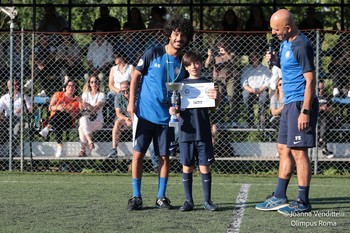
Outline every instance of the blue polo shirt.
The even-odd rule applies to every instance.
[[[280,48],[280,61],[282,73],[283,84],[282,86],[284,94],[284,103],[286,104],[297,101],[303,101],[304,97],[306,81],[303,75],[304,73],[309,72],[315,70],[314,61],[314,54],[311,42],[307,38],[305,35],[299,32],[297,36],[293,41],[289,42],[286,40],[283,41]]]
[[[139,93],[136,102],[136,108],[135,112],[138,117],[156,124],[167,125],[170,119],[169,111],[171,92],[168,93],[166,86],[166,82],[177,82],[182,80],[185,76],[185,68],[182,66],[180,57],[172,56],[166,53],[164,46],[152,48],[146,51],[139,61],[135,69],[141,72],[142,76]]]

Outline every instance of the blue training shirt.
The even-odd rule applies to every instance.
[[[169,82],[181,81],[185,76],[185,69],[182,65],[180,57],[172,56],[166,53],[165,46],[151,48],[146,51],[139,61],[135,69],[141,72],[142,76],[139,93],[136,102],[136,115],[141,118],[156,124],[167,125],[170,119],[169,111],[171,92],[168,93],[166,87],[166,83]]]
[[[293,41],[289,42],[286,40],[283,41],[280,48],[280,62],[281,66],[283,83],[282,86],[284,94],[284,103],[286,104],[297,101],[303,101],[304,97],[306,81],[303,75],[304,73],[309,72],[315,70],[314,61],[314,54],[311,42],[307,38],[305,35],[299,32],[297,36]]]

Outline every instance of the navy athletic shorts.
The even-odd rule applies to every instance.
[[[214,154],[213,146],[211,142],[203,141],[192,141],[190,142],[181,142],[179,143],[180,155],[180,161],[182,165],[186,166],[190,166],[195,165],[196,160],[198,165],[210,165],[215,161]]]
[[[303,103],[302,101],[293,102],[288,104],[284,105],[281,115],[280,123],[278,135],[278,143],[282,144],[287,145],[288,148],[308,148],[315,147],[316,131],[317,118],[318,114],[319,106],[318,99],[314,98],[310,112],[310,119],[309,128],[304,131],[298,131],[298,118],[300,114]]]
[[[166,125],[161,125],[150,122],[141,118],[138,118],[135,135],[134,136],[134,145],[133,149],[144,154],[146,153],[150,144],[153,139],[154,151],[157,156],[169,156],[170,137],[168,135],[169,127]]]

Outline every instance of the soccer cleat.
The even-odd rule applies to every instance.
[[[169,199],[166,197],[160,197],[162,198],[158,198],[156,199],[156,203],[155,203],[157,208],[166,209],[171,209],[174,207],[169,203],[171,203]]]
[[[56,150],[55,157],[59,158],[60,156],[61,158],[62,152],[62,145],[58,145]]]
[[[44,127],[39,133],[42,137],[46,138],[48,136],[49,132],[49,128],[48,127]]]
[[[299,198],[297,198],[287,206],[284,207],[279,209],[278,212],[284,215],[289,216],[293,214],[309,212],[311,212],[312,208],[310,203],[306,204],[304,201]]]
[[[256,205],[255,207],[257,210],[268,211],[273,210],[277,210],[288,205],[288,199],[286,198],[278,198],[274,196],[274,193],[270,194],[272,195],[267,196],[267,197],[266,201],[263,202]]]
[[[187,200],[186,200],[183,205],[178,209],[181,211],[192,211],[194,207],[194,206],[193,202],[191,202]]]
[[[107,156],[109,158],[116,158],[118,156],[117,151],[116,147],[115,149],[114,147],[109,153]]]
[[[136,196],[132,197],[132,198],[128,200],[128,207],[127,207],[129,211],[134,210],[141,210],[143,206],[142,198],[140,197],[134,197]]]
[[[209,211],[216,211],[218,210],[218,206],[214,204],[211,200],[204,202],[204,209],[208,210]]]

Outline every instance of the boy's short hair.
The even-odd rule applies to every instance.
[[[199,52],[193,51],[189,51],[185,53],[182,58],[182,62],[185,67],[189,66],[192,63],[197,62],[202,63],[202,57]]]

